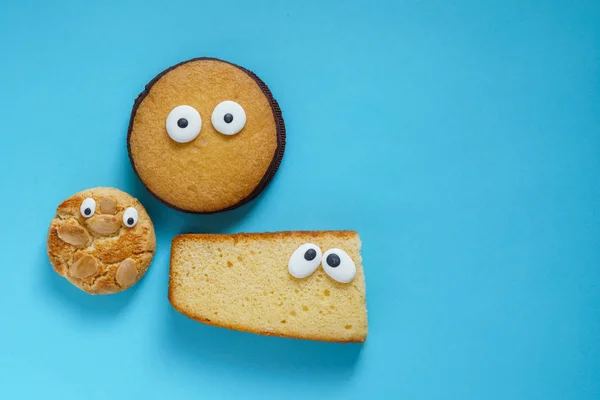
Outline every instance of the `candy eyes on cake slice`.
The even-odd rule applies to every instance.
[[[298,249],[296,249],[290,258],[288,264],[288,270],[291,275],[296,278],[305,278],[311,275],[317,268],[321,262],[322,257],[322,253],[319,247],[311,243],[302,244]]]
[[[349,283],[356,277],[356,267],[351,257],[343,250],[336,248],[330,249],[323,254],[317,245],[310,243],[306,243],[295,250],[288,262],[288,270],[291,275],[296,278],[305,278],[313,274],[320,264],[322,264],[324,271],[334,280],[341,283]]]
[[[244,128],[246,121],[246,114],[242,106],[235,102],[230,100],[226,100],[218,104],[213,111],[211,118],[211,123],[216,130],[222,134],[227,135],[234,135],[240,132]]]
[[[195,139],[200,133],[202,125],[202,120],[200,115],[196,109],[187,105],[181,105],[174,108],[167,117],[166,122],[166,126],[167,132],[171,139],[179,143],[187,143]]]
[[[352,281],[356,275],[356,267],[351,257],[344,251],[340,249],[334,248],[324,252],[322,263],[324,271],[333,279],[342,283],[348,283]]]
[[[138,211],[133,207],[128,207],[125,211],[123,215],[123,223],[126,227],[131,228],[135,226],[137,224],[138,220]]]
[[[95,213],[96,207],[96,203],[94,199],[92,198],[86,198],[82,203],[80,207],[80,211],[81,215],[85,218],[90,218]]]

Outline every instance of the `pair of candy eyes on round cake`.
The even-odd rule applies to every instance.
[[[122,221],[124,225],[129,228],[133,227],[137,224],[139,216],[137,210],[133,207],[129,207],[124,210]],[[80,207],[80,212],[83,217],[87,219],[93,216],[95,212],[96,208],[96,201],[92,198],[86,198],[82,203]]]
[[[295,250],[288,262],[288,270],[291,275],[296,278],[305,278],[313,274],[321,263],[326,274],[336,281],[342,283],[348,283],[352,281],[356,275],[356,267],[354,262],[350,256],[343,250],[336,248],[329,249],[323,254],[317,245],[310,243],[305,243]]]
[[[188,105],[181,105],[174,108],[167,117],[166,122],[166,126],[167,132],[171,139],[179,143],[187,143],[195,139],[200,133],[202,126],[202,119],[198,111],[194,108]],[[244,128],[246,121],[246,114],[242,106],[235,102],[230,100],[226,100],[218,104],[213,111],[211,118],[211,122],[214,128],[220,133],[226,135],[234,135],[240,132]]]

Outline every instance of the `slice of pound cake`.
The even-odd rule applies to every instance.
[[[241,234],[188,234],[176,236],[172,243],[169,288],[169,299],[174,308],[188,317],[207,324],[266,335],[335,342],[364,342],[367,334],[366,288],[360,252],[361,243],[358,233],[351,231],[315,231]]]

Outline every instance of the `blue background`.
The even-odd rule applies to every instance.
[[[0,5],[1,237],[0,398],[258,398],[549,399],[600,399],[600,9],[598,1],[394,1],[336,2],[319,0],[298,2],[230,1],[140,1],[81,2],[3,1]],[[166,299],[170,240],[176,233],[294,230],[298,229],[355,229],[361,233],[368,292],[370,335],[365,346],[315,343],[257,336],[203,326],[175,313]],[[193,216],[171,211],[149,195],[133,174],[126,154],[126,131],[132,102],[148,81],[166,67],[195,56],[215,56],[253,69],[270,87],[282,107],[288,131],[288,145],[282,166],[270,188],[254,203],[223,215]],[[118,187],[138,197],[153,216],[158,238],[156,258],[146,277],[134,289],[116,296],[89,297],[53,273],[44,249],[47,229],[58,202],[80,190],[99,185]]]

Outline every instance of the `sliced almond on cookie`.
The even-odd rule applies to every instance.
[[[131,258],[127,258],[120,264],[116,273],[116,280],[119,285],[126,287],[132,285],[135,281],[137,277],[138,272],[136,266],[137,262]]]
[[[116,232],[120,229],[121,224],[119,220],[115,216],[111,215],[96,215],[86,221],[91,230],[101,235],[108,235],[112,234]]]
[[[88,255],[84,255],[72,264],[69,269],[69,273],[72,277],[80,279],[86,278],[94,274],[97,270],[98,266],[98,262],[94,256]]]
[[[115,200],[109,197],[103,197],[100,201],[100,209],[101,213],[106,214],[116,214],[117,210],[117,204]]]
[[[79,225],[73,224],[63,224],[58,227],[57,232],[58,237],[63,241],[69,244],[76,246],[82,246],[88,243],[90,239],[88,232],[84,228]]]

